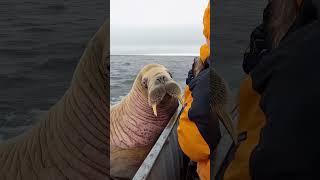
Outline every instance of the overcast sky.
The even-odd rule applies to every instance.
[[[147,26],[157,24],[155,25],[187,24],[191,24],[200,25],[202,21],[203,10],[206,6],[208,1],[206,0],[111,0],[111,25],[128,25],[130,24]]]
[[[171,54],[193,54],[198,52],[198,45],[202,44],[203,40],[202,31],[202,20],[205,7],[207,6],[208,0],[111,0],[111,13],[110,17],[111,21],[111,54],[131,54],[135,51],[139,54],[146,54],[146,52],[142,52],[144,48],[141,47],[147,47],[148,54],[155,54],[159,53],[159,49],[162,49],[161,52]],[[178,50],[177,44],[180,44],[182,48]],[[142,51],[138,52],[139,47]]]

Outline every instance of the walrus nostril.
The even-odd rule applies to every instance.
[[[161,83],[164,83],[168,80],[166,76],[159,76],[159,78],[158,76],[156,80]]]

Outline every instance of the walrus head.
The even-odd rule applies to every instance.
[[[153,110],[155,116],[157,116],[157,105],[164,101],[168,102],[168,99],[174,98],[178,100],[182,103],[181,92],[181,90],[178,84],[173,80],[172,75],[167,68],[162,65],[158,64],[148,64],[150,65],[146,65],[141,71],[140,73],[141,79],[140,79],[142,90],[143,88],[144,93],[148,98],[148,103]]]

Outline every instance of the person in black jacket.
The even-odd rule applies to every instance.
[[[226,168],[218,173],[217,179],[231,180],[238,179],[274,180],[279,179],[320,179],[317,167],[320,159],[320,146],[318,145],[320,121],[319,113],[320,91],[320,16],[320,1],[316,0],[272,0],[266,9],[264,15],[264,22],[254,30],[251,37],[250,50],[245,54],[243,65],[246,76],[240,88],[239,107],[239,115],[237,129],[239,143],[229,155],[227,159],[232,161],[225,163]]]

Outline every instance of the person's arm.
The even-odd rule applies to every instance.
[[[209,158],[210,154],[210,150],[212,150],[217,143],[220,137],[219,125],[217,119],[214,119],[211,112],[209,102],[209,97],[210,87],[209,85],[210,81],[209,77],[210,75],[209,68],[204,70],[194,79],[189,83],[185,91],[185,106],[180,118],[178,129],[178,136],[179,144],[182,150],[191,160],[196,161],[200,161]],[[209,123],[209,121],[216,121],[218,123]]]

